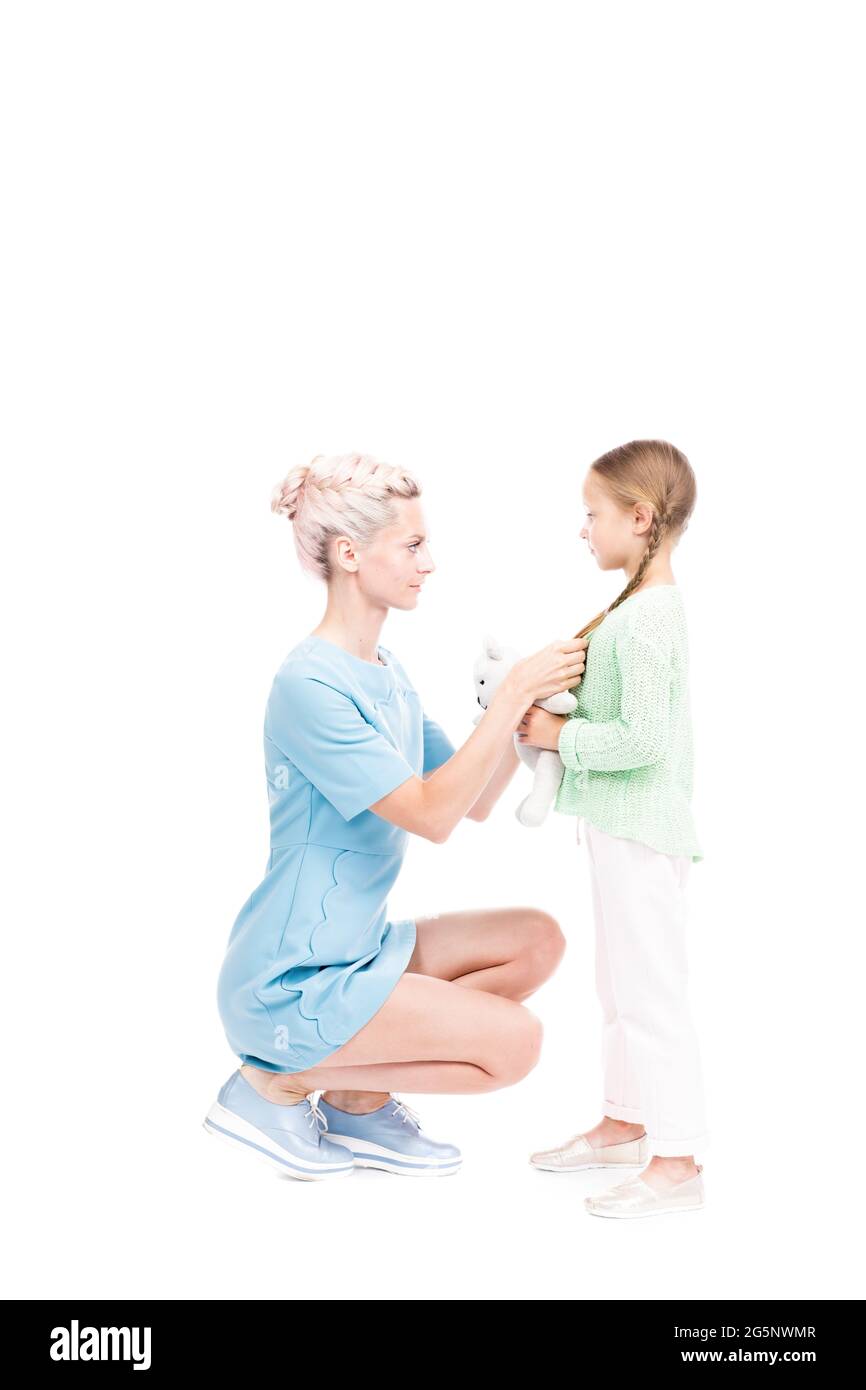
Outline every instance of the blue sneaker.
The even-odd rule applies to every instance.
[[[419,1117],[405,1104],[392,1096],[382,1107],[364,1114],[353,1114],[337,1109],[320,1098],[318,1103],[327,1120],[329,1139],[351,1151],[356,1166],[377,1168],[402,1175],[431,1177],[456,1172],[462,1164],[462,1153],[455,1145],[434,1141],[422,1133]]]
[[[283,1173],[302,1180],[317,1180],[334,1176],[345,1176],[353,1172],[353,1162],[347,1162],[346,1148],[321,1137],[321,1128],[327,1128],[327,1122],[315,1104],[308,1099],[293,1105],[274,1103],[263,1098],[237,1069],[222,1086],[203,1123],[205,1130],[262,1158]]]

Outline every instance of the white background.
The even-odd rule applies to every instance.
[[[7,1297],[576,1299],[863,1297],[859,1171],[863,1150],[860,690],[863,486],[862,66],[855,5],[615,3],[150,3],[5,6],[0,37],[3,213],[3,555],[7,615],[4,741],[6,891],[3,988]],[[216,979],[233,919],[267,866],[268,829],[261,726],[272,675],[290,647],[320,621],[325,591],[299,573],[288,523],[269,512],[271,487],[318,452],[371,451],[420,475],[437,569],[413,614],[393,613],[382,634],[456,744],[473,731],[472,660],[486,630],[527,651],[574,632],[621,590],[622,574],[601,574],[579,538],[581,482],[592,459],[615,444],[646,435],[669,438],[691,458],[699,503],[673,563],[690,621],[697,826],[706,858],[691,869],[691,994],[704,1060],[712,1144],[705,1156],[706,1208],[683,1219],[613,1223],[586,1215],[582,1195],[611,1184],[610,1174],[541,1175],[526,1160],[600,1118],[600,1041],[587,862],[567,816],[529,833],[514,820],[523,769],[488,823],[462,823],[444,846],[414,840],[388,907],[391,917],[526,902],[554,913],[570,942],[560,969],[529,1003],[545,1024],[543,1059],[522,1084],[481,1098],[407,1094],[429,1132],[464,1149],[459,1176],[415,1184],[371,1170],[333,1184],[297,1184],[209,1139],[200,1121],[234,1065],[216,1010]]]

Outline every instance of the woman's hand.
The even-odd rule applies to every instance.
[[[551,643],[532,656],[516,661],[501,685],[508,686],[522,703],[524,709],[538,701],[570,689],[579,684],[585,667],[586,638],[572,638]]]
[[[536,705],[534,705],[527,710],[518,726],[517,733],[518,741],[542,749],[558,751],[558,741],[561,730],[568,717],[552,714]]]

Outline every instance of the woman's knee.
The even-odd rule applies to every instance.
[[[531,960],[537,972],[545,977],[553,973],[563,958],[567,943],[566,939],[558,922],[551,914],[535,909],[528,924],[528,939],[526,953]]]
[[[514,1010],[509,1022],[505,1038],[501,1042],[493,1068],[499,1085],[510,1085],[524,1078],[537,1064],[540,1058],[543,1039],[543,1026],[538,1016],[521,1004],[515,1003]]]

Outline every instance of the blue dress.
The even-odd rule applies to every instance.
[[[243,1062],[271,1071],[295,1073],[317,1065],[348,1041],[376,1014],[404,972],[416,944],[415,920],[388,921],[386,898],[399,873],[410,834],[366,808],[413,776],[434,770],[456,751],[442,728],[424,713],[421,700],[394,653],[379,645],[380,665],[361,658],[314,634],[293,647],[273,679],[264,721],[264,750],[270,806],[270,854],[265,875],[235,919],[218,979],[218,1008],[230,1047]]]

